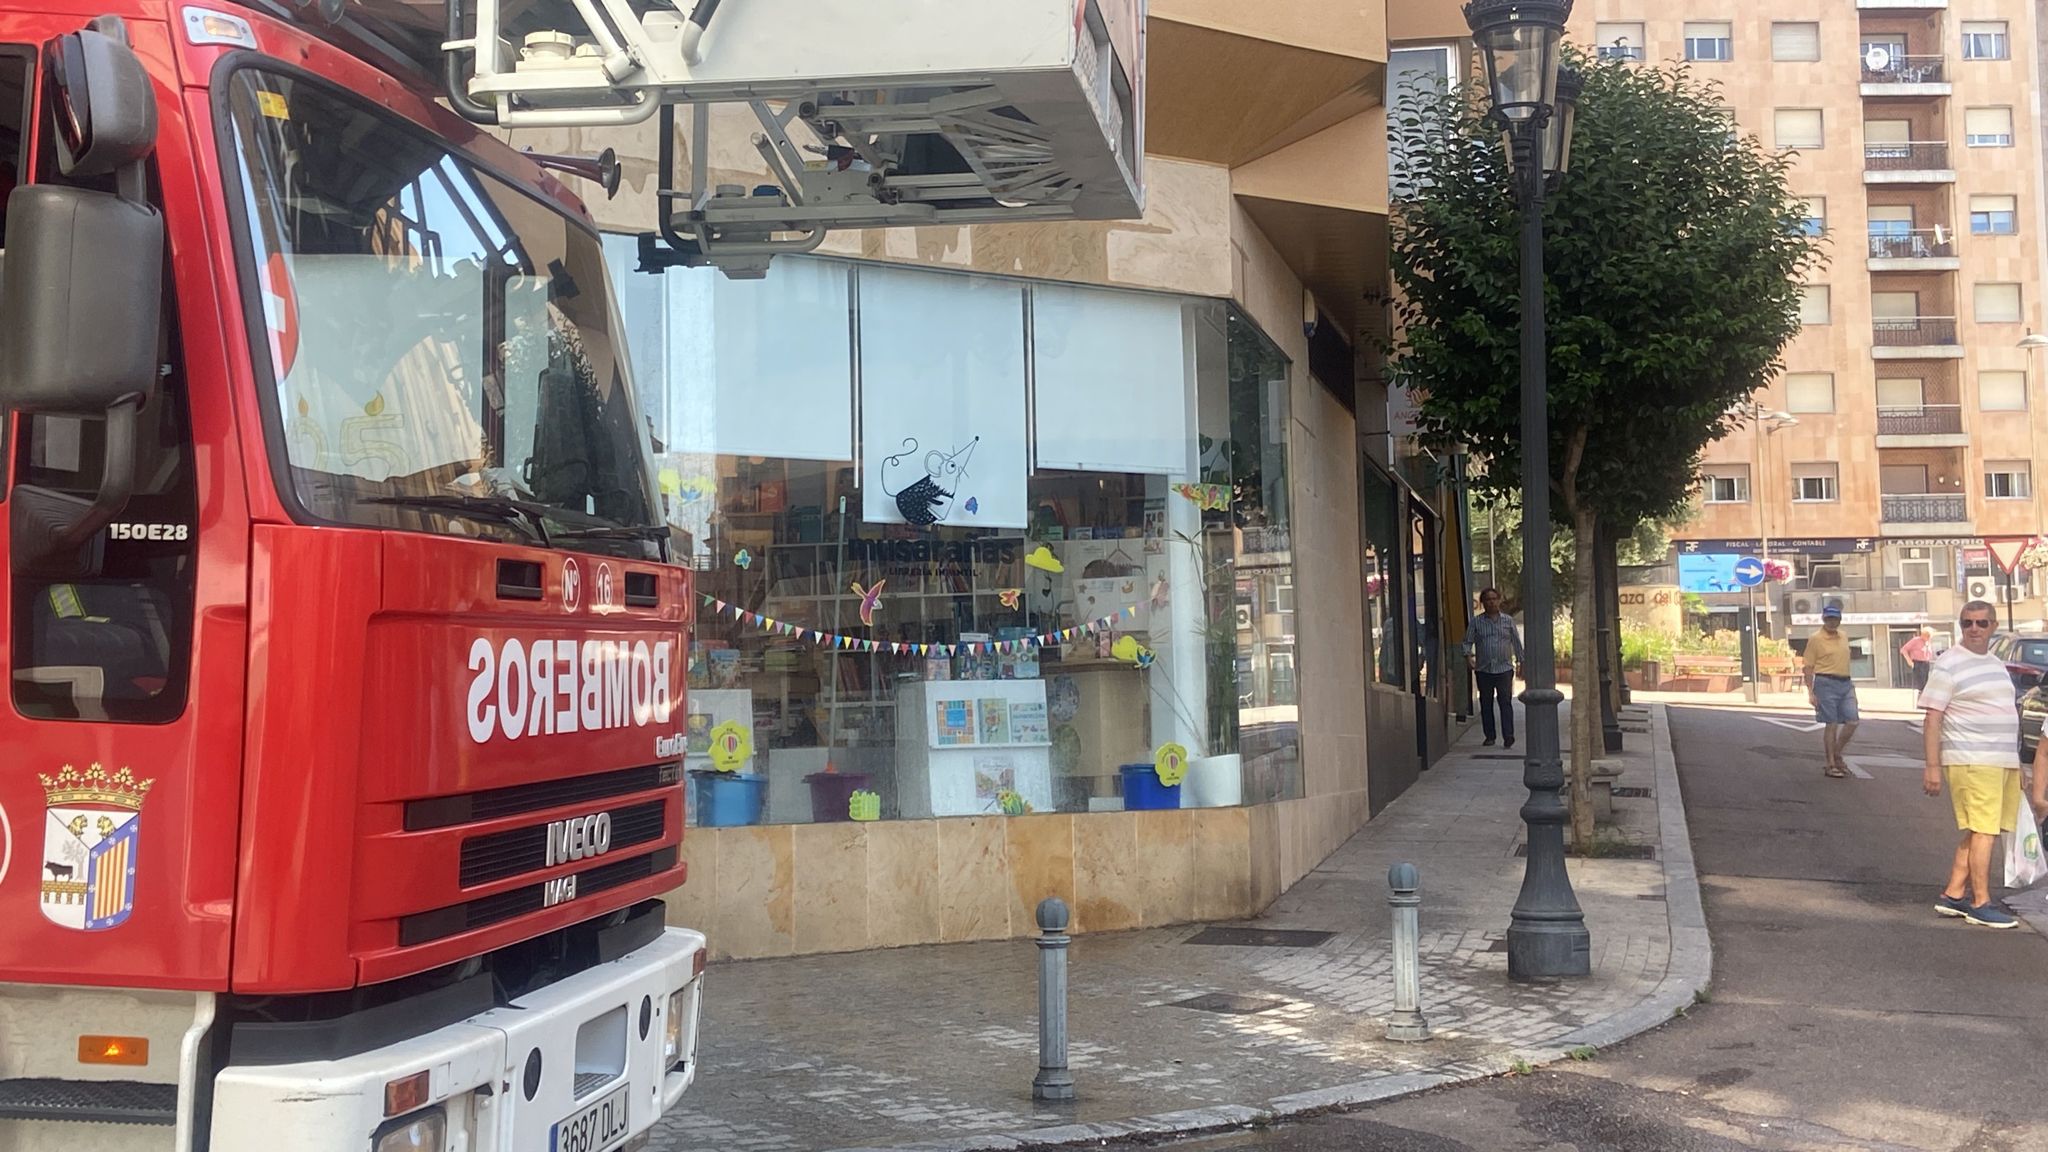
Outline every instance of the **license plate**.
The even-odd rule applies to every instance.
[[[556,1123],[551,1131],[551,1152],[606,1152],[623,1140],[629,1131],[628,1112],[629,1085],[623,1085],[598,1100]]]

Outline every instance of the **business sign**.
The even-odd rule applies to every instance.
[[[1829,555],[1876,552],[1879,541],[1873,538],[1773,538],[1767,541],[1757,538],[1682,539],[1673,541],[1681,558],[1693,554],[1775,555],[1788,554]]]
[[[1845,612],[1841,621],[1846,625],[1915,625],[1935,622],[1934,617],[1927,612],[1883,612],[1869,613]],[[1819,614],[1797,613],[1790,618],[1793,626],[1818,626],[1822,624],[1822,618]]]

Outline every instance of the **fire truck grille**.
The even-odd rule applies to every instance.
[[[540,824],[469,838],[463,842],[460,867],[460,886],[470,887],[549,867],[547,852],[549,824]],[[660,839],[665,831],[665,804],[660,800],[612,809],[608,811],[610,826],[609,853]]]
[[[641,856],[606,863],[570,875],[528,885],[463,903],[405,916],[399,919],[399,945],[410,948],[549,908],[551,891],[557,902],[579,900],[599,892],[639,881],[676,868],[680,850],[672,845]]]
[[[680,784],[681,763],[670,762],[573,777],[561,778],[467,794],[411,801],[405,805],[404,825],[405,831],[424,831],[616,797]]]

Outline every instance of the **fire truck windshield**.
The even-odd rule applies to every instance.
[[[254,356],[275,403],[268,414],[280,483],[310,519],[549,544],[583,550],[652,557],[661,532],[654,512],[645,434],[632,401],[599,236],[561,210],[474,165],[402,120],[318,82],[245,66],[225,85],[229,164],[237,171]]]

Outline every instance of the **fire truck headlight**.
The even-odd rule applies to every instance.
[[[379,1130],[374,1139],[372,1152],[439,1152],[446,1147],[446,1115],[443,1107],[435,1106],[392,1121]]]
[[[668,1000],[665,1022],[663,1049],[663,1070],[672,1069],[682,1057],[682,1039],[687,988],[672,993]]]

